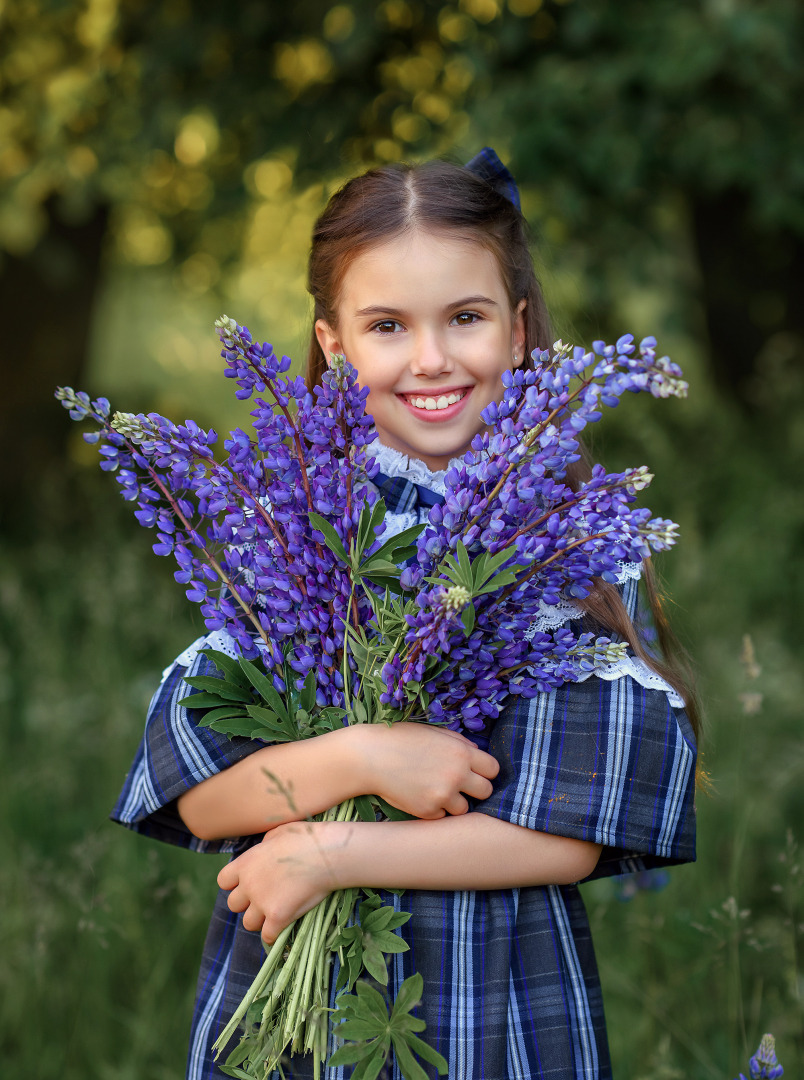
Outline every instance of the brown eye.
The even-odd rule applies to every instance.
[[[395,332],[395,329],[401,325],[394,320],[385,320],[374,325],[372,329],[382,334],[391,334]]]
[[[453,321],[456,325],[463,326],[473,325],[480,317],[477,313],[468,311],[459,313],[454,317]]]

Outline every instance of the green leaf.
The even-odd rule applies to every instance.
[[[290,738],[295,738],[297,733],[289,721],[285,721],[270,710],[250,704],[247,708],[248,715],[252,718],[269,729],[286,735]]]
[[[387,509],[384,499],[379,498],[371,509],[366,505],[362,510],[358,524],[357,537],[358,549],[357,553],[359,559],[362,555],[363,550],[373,542],[377,529],[385,518]]]
[[[385,959],[379,948],[373,945],[369,945],[364,950],[362,958],[363,965],[368,972],[376,981],[384,986],[387,986],[389,977],[387,966]]]
[[[435,1066],[438,1072],[443,1075],[448,1074],[448,1064],[445,1058],[431,1046],[423,1040],[414,1035],[410,1034],[406,1036],[406,1040],[412,1051],[431,1064]]]
[[[328,1067],[353,1064],[363,1060],[373,1053],[374,1053],[377,1046],[377,1041],[372,1042],[361,1042],[348,1044],[341,1047],[332,1054],[327,1063]]]
[[[381,1034],[374,1020],[354,1019],[348,1019],[334,1027],[334,1033],[338,1038],[359,1040],[373,1038]]]
[[[198,650],[210,659],[216,668],[227,676],[232,681],[237,684],[247,688],[248,684],[244,678],[237,659],[233,658],[222,652],[209,648]]]
[[[380,930],[378,931],[371,931],[371,941],[380,949],[383,954],[396,954],[405,952],[409,950],[409,945],[398,935],[389,930]]]
[[[465,633],[467,637],[471,634],[475,624],[476,610],[473,603],[469,602],[461,613],[461,621],[463,625]]]
[[[386,1004],[382,995],[365,981],[361,981],[357,983],[356,989],[362,1013],[367,1010],[383,1024],[387,1023],[388,1015]],[[405,984],[403,982],[400,993]],[[418,995],[421,996],[421,988]]]
[[[470,589],[473,580],[472,565],[466,547],[462,541],[458,541],[456,549],[461,570],[467,585]]]
[[[352,1074],[352,1080],[377,1080],[386,1062],[390,1048],[390,1039],[386,1038],[375,1044],[376,1048],[371,1056],[356,1066]]]
[[[373,801],[375,802],[385,817],[393,821],[410,820],[414,820],[414,816],[395,807],[379,796],[372,796]]]
[[[421,1001],[423,986],[423,976],[417,972],[402,983],[394,1001],[393,1013],[408,1012]]]
[[[300,698],[300,707],[309,713],[313,712],[316,702],[316,679],[314,670],[310,670],[305,678]]]
[[[274,687],[272,681],[264,674],[258,670],[254,663],[241,658],[239,662],[245,675],[263,698],[279,716],[288,722],[289,718],[284,702]]]
[[[385,541],[368,559],[373,560],[378,558],[387,559],[397,565],[396,554],[398,549],[412,545],[425,528],[425,524],[419,524],[407,528]]]
[[[206,727],[213,723],[225,718],[235,718],[240,719],[247,715],[244,710],[238,710],[235,704],[231,704],[205,712],[203,717],[198,722],[198,727]]]
[[[232,718],[219,720],[206,725],[212,730],[217,731],[230,737],[236,737],[253,738],[253,722],[248,718],[239,719],[232,717]],[[258,734],[261,739],[266,739],[266,731],[262,731]]]
[[[253,694],[250,688],[244,688],[218,678],[210,676],[191,676],[183,680],[191,687],[213,693],[227,700],[245,703],[252,700]]]
[[[429,1080],[426,1071],[415,1059],[407,1044],[405,1035],[392,1033],[392,1039],[397,1063],[405,1080]]]
[[[219,708],[232,703],[219,696],[201,692],[202,693],[192,694],[182,699],[178,704],[184,705],[189,709],[198,709]]]
[[[372,932],[379,930],[385,929],[393,916],[396,913],[394,908],[390,906],[383,906],[370,911],[364,918],[362,908],[360,920],[361,926],[366,930]]]
[[[376,822],[376,815],[369,796],[355,796],[354,801],[355,808],[361,820],[365,821]]]
[[[331,523],[317,513],[310,511],[308,515],[310,522],[314,529],[322,533],[324,537],[325,545],[343,562],[348,566],[351,562],[342,542]]]

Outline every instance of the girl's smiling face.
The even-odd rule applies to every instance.
[[[512,312],[506,288],[495,255],[476,241],[416,230],[366,250],[351,261],[343,279],[337,311],[337,327],[318,319],[315,329],[323,354],[342,353],[357,370],[359,385],[369,387],[367,407],[374,419],[379,439],[386,445],[425,462],[434,471],[446,468],[450,459],[466,453],[474,436],[484,428],[479,413],[491,402],[502,398],[502,373],[521,364],[524,356],[524,300]]]

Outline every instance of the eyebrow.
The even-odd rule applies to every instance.
[[[498,303],[485,295],[473,295],[451,303],[445,306],[445,311],[458,309],[480,304],[491,305],[498,308]],[[355,318],[380,315],[399,316],[405,314],[401,309],[379,305],[373,305],[368,307],[360,309],[353,314]]]

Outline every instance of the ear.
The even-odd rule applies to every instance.
[[[512,353],[515,357],[514,363],[514,367],[520,367],[525,359],[525,343],[526,339],[525,324],[525,317],[524,313],[527,306],[527,299],[521,299],[514,312],[512,331]]]
[[[329,367],[331,354],[341,354],[343,351],[336,331],[323,319],[318,319],[315,323],[314,327],[317,339],[325,358],[327,364]]]

